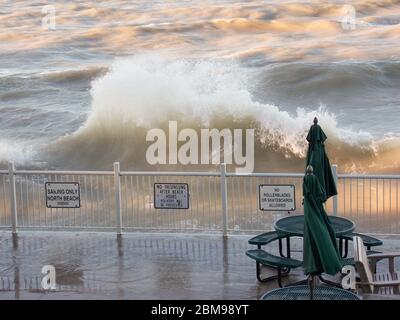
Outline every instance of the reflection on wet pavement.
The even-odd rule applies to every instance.
[[[276,281],[265,284],[258,283],[255,276],[255,264],[245,255],[245,251],[251,247],[246,243],[250,236],[233,236],[226,239],[218,235],[199,235],[136,233],[128,233],[119,238],[114,234],[102,233],[24,232],[13,238],[9,232],[0,232],[0,299],[257,299],[265,292],[277,286]],[[42,277],[41,270],[44,265],[53,265],[56,270],[57,289],[53,291],[44,291],[41,286]],[[295,281],[305,278],[301,270],[296,270],[286,281]],[[293,241],[294,256],[301,257],[301,250],[297,250],[301,245],[301,238]],[[391,248],[399,248],[399,241],[390,240],[395,244]]]

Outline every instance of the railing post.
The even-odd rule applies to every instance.
[[[222,210],[223,236],[226,237],[227,235],[227,225],[228,221],[227,202],[227,190],[226,169],[226,164],[222,163],[220,167],[221,171],[221,192]]]
[[[114,175],[115,195],[115,204],[116,222],[117,234],[120,235],[122,234],[122,221],[121,200],[121,193],[120,172],[120,163],[115,161],[114,166]]]
[[[337,189],[338,189],[338,178],[337,167],[339,167],[335,164],[333,164],[332,167],[332,172],[335,184]],[[336,196],[333,196],[333,215],[336,216],[337,216],[338,206],[338,195],[334,195]]]
[[[11,214],[12,232],[13,234],[17,234],[18,230],[17,207],[16,196],[15,173],[15,169],[13,161],[8,163],[9,179],[10,183],[11,209]]]

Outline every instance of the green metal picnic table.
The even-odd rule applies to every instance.
[[[287,253],[287,257],[291,258],[290,257],[290,237],[296,236],[299,237],[303,237],[304,233],[304,215],[295,215],[291,216],[282,218],[275,222],[274,227],[278,234],[286,237],[286,243],[287,247],[286,249]],[[348,219],[342,217],[334,216],[328,216],[331,222],[337,238],[345,235],[350,234],[355,230],[355,226],[354,222]]]
[[[278,234],[282,236],[286,237],[286,255],[289,259],[291,257],[290,238],[294,236],[300,237],[304,237],[304,215],[292,215],[294,216],[285,217],[275,222],[274,227]],[[333,216],[329,216],[331,223],[335,233],[336,237],[340,238],[341,237],[350,234],[354,231],[355,227],[354,222],[348,219],[341,217]],[[324,278],[320,274],[319,279],[323,282],[330,285],[339,286],[339,284],[331,281]],[[343,256],[342,240],[339,244],[340,244],[339,248],[341,256]],[[301,284],[305,282],[303,281],[298,283]],[[280,250],[282,255],[281,247]],[[345,255],[347,256],[347,251]]]

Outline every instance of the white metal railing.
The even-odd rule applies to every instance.
[[[19,229],[28,230],[78,230],[115,231],[119,233],[132,230],[197,231],[220,232],[224,234],[235,232],[252,232],[272,229],[274,221],[289,213],[285,212],[267,212],[259,210],[258,189],[259,184],[295,184],[296,210],[291,214],[302,214],[302,173],[264,173],[238,174],[226,171],[226,166],[222,164],[219,172],[168,172],[120,171],[119,163],[114,163],[114,171],[78,171],[16,170],[11,162],[8,169],[0,171],[0,228],[12,230],[15,234]],[[326,205],[327,211],[331,214],[347,217],[355,221],[360,232],[400,234],[399,193],[399,185],[400,175],[361,175],[337,174],[337,168],[334,164],[332,171],[337,182],[338,196],[330,199]],[[190,205],[188,210],[154,209],[153,186],[156,182],[188,183],[190,192]],[[46,182],[79,182],[81,191],[81,207],[70,209],[47,208],[45,204],[45,192],[44,187]]]

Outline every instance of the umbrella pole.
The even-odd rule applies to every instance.
[[[311,273],[308,277],[308,283],[310,295],[310,300],[314,300],[314,294],[315,284],[314,277]]]

